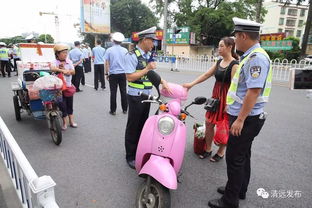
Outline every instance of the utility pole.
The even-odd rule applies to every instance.
[[[303,38],[302,42],[302,46],[300,56],[300,58],[303,58],[305,56],[308,42],[308,38],[311,30],[312,20],[312,0],[309,0],[309,6],[307,19],[305,29]]]
[[[260,23],[260,22],[261,18],[260,20],[261,15],[262,3],[263,3],[262,0],[258,0],[257,3],[257,9],[256,18],[256,22]]]
[[[168,0],[164,0],[164,20],[163,33],[162,48],[162,49],[164,53],[165,55],[166,53],[166,41],[167,25],[167,15],[168,11],[167,10],[168,4]]]

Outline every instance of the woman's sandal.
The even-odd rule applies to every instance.
[[[78,127],[77,123],[73,123],[69,125],[71,126],[69,127],[76,128]]]
[[[224,156],[220,156],[216,153],[213,157],[210,158],[210,161],[213,162],[218,162],[222,159],[223,159]]]
[[[213,151],[208,152],[206,150],[203,154],[199,154],[198,156],[200,159],[204,159],[210,156],[211,156],[212,152]]]

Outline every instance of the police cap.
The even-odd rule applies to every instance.
[[[137,33],[137,34],[139,37],[139,39],[148,38],[156,40],[158,40],[156,36],[156,26],[152,27],[143,31]]]
[[[231,20],[233,20],[235,27],[233,33],[238,32],[250,32],[259,33],[260,31],[260,27],[263,25],[257,22],[245,19],[237,18],[239,17],[235,17]]]

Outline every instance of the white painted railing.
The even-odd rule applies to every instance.
[[[172,70],[186,71],[205,72],[219,59],[213,56],[198,56],[186,57],[182,56],[172,57],[168,57],[159,56],[157,59],[157,67],[160,68]],[[303,60],[299,62],[295,60],[288,61],[287,59],[282,60],[276,59],[272,60],[273,68],[273,80],[278,81],[289,81],[291,68],[312,68],[312,62],[308,62]]]
[[[38,177],[34,170],[25,156],[17,143],[7,127],[0,116],[0,154],[5,164],[14,186],[22,204],[23,208],[57,208],[59,207],[55,201],[54,189],[55,183],[50,176],[46,176]]]

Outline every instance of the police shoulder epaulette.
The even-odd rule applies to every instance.
[[[251,54],[252,55],[248,58],[253,58],[257,56],[257,53],[255,53]]]
[[[127,52],[127,54],[131,55],[135,53],[135,49],[132,50]]]

